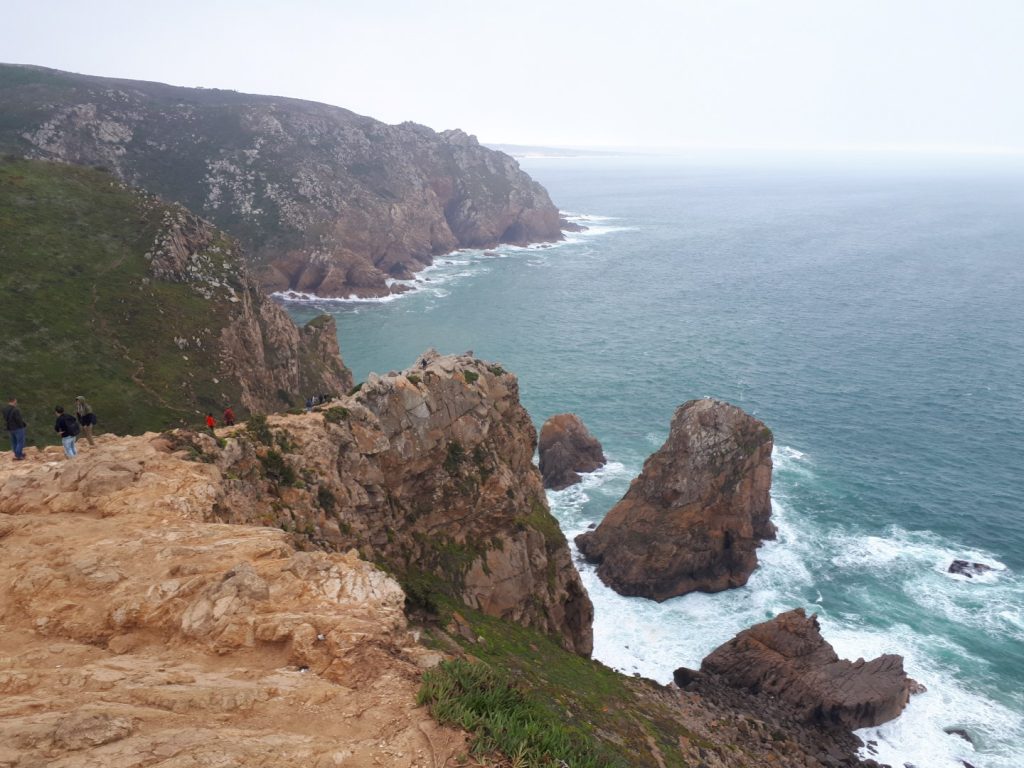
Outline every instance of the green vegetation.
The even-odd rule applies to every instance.
[[[350,412],[347,408],[340,406],[335,406],[328,409],[323,412],[323,417],[326,422],[334,424],[339,424],[348,420],[350,416]]]
[[[137,432],[199,422],[205,410],[218,414],[224,402],[238,402],[240,391],[234,382],[216,380],[220,366],[215,338],[232,308],[227,301],[203,298],[189,283],[153,279],[145,254],[151,249],[170,206],[125,188],[106,173],[93,169],[9,158],[0,161],[0,336],[4,339],[4,397],[15,395],[29,424],[29,444],[55,442],[53,407],[59,403],[70,409],[76,395],[85,395],[99,417],[98,431]],[[223,236],[204,254],[216,272],[226,274],[236,269],[230,240]]]
[[[418,386],[422,381],[421,377],[415,374],[409,374],[406,378],[412,385]]]
[[[459,469],[465,459],[465,450],[459,441],[453,441],[448,444],[447,454],[443,464],[444,469],[451,475],[456,475],[459,471]]]
[[[474,734],[471,750],[476,754],[501,753],[508,756],[521,766],[554,766],[569,765],[575,768],[594,768],[614,764],[583,735],[512,685],[507,676],[484,664],[476,664],[457,659],[442,664],[424,674],[422,687],[418,696],[418,704],[428,704],[435,719],[444,724],[454,724]]]
[[[515,765],[540,767],[568,765],[613,768],[658,768],[650,745],[656,745],[666,768],[685,768],[687,764],[678,750],[680,736],[700,747],[711,746],[681,724],[674,699],[662,695],[657,684],[641,679],[630,678],[592,660],[564,650],[553,637],[470,609],[429,587],[428,579],[417,583],[416,600],[434,605],[439,622],[425,630],[425,641],[449,651],[454,640],[468,657],[425,673],[420,698],[440,721],[457,723],[475,735],[474,752],[499,751]],[[468,636],[482,639],[477,643],[458,633],[441,633],[440,627],[449,623],[455,613],[469,626]]]
[[[462,372],[464,378],[467,383],[471,384],[476,382],[479,378],[479,374],[474,371],[466,370]]]
[[[266,415],[255,413],[249,416],[246,425],[246,430],[255,442],[265,445],[272,445],[274,441],[273,435],[268,424]]]
[[[496,376],[501,376],[506,373],[505,369],[499,365],[489,365],[488,368],[489,372]]]
[[[297,481],[297,475],[295,471],[280,452],[272,449],[259,456],[259,460],[267,478],[284,485],[294,485]]]
[[[364,382],[360,382],[351,388],[347,394],[350,396],[353,396],[360,392],[363,386]]]

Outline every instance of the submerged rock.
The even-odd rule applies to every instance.
[[[539,465],[545,488],[560,490],[579,482],[581,478],[579,473],[591,472],[605,465],[606,461],[600,442],[590,434],[580,418],[574,414],[566,413],[551,417],[542,426],[539,443]]]
[[[947,573],[962,575],[972,579],[975,575],[980,575],[992,571],[992,567],[986,564],[957,559],[952,562],[948,569]]]
[[[576,536],[576,544],[587,559],[599,563],[598,576],[620,594],[648,597],[659,601],[694,591],[715,592],[745,584],[757,564],[756,549],[762,540],[775,538],[775,527],[770,521],[770,503],[772,432],[763,423],[737,407],[714,399],[691,400],[676,410],[667,442],[646,461],[642,472],[596,530]]]
[[[899,716],[918,684],[904,673],[902,656],[886,654],[870,661],[859,659],[855,662],[839,659],[832,647],[822,638],[816,616],[807,617],[803,609],[795,609],[743,631],[708,655],[702,662],[700,673],[714,676],[732,686],[783,701],[804,721],[825,725],[838,725],[852,730],[879,725]]]

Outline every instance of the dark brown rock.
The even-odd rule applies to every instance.
[[[591,472],[605,465],[606,461],[600,442],[591,435],[577,415],[567,413],[554,416],[547,420],[542,427],[539,442],[539,465],[545,487],[557,490],[563,489],[580,481],[580,473]]]
[[[975,575],[980,575],[993,570],[992,567],[982,563],[973,562],[957,559],[952,562],[948,569],[947,573],[962,575],[972,579]]]
[[[908,702],[914,682],[904,673],[902,656],[886,654],[870,661],[859,659],[854,662],[839,659],[832,647],[822,638],[816,616],[807,617],[803,609],[795,609],[743,631],[708,655],[702,662],[701,673],[713,675],[735,687],[783,701],[804,721],[828,725],[838,725],[852,730],[879,725],[898,716]]]
[[[763,423],[735,406],[712,399],[688,401],[675,412],[667,442],[646,461],[642,472],[596,530],[577,536],[578,549],[590,560],[599,563],[598,576],[620,594],[643,596],[660,601],[694,591],[715,592],[745,584],[757,564],[756,548],[762,540],[774,538],[775,529],[770,520],[770,501],[772,433]]]

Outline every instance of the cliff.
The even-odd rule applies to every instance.
[[[87,76],[36,67],[0,65],[0,151],[37,158],[109,168],[119,180],[181,203],[238,238],[249,253],[267,290],[292,289],[327,296],[380,296],[391,292],[390,279],[407,278],[439,254],[461,247],[490,247],[500,243],[522,244],[560,239],[562,223],[546,192],[507,155],[481,146],[473,137],[455,129],[440,133],[413,123],[391,126],[340,108],[300,100]]]
[[[0,313],[0,336],[6,339],[4,389],[17,396],[30,426],[30,440],[51,439],[54,404],[71,405],[75,395],[84,395],[98,413],[102,429],[131,433],[196,421],[205,410],[219,414],[230,403],[239,412],[277,410],[299,403],[311,392],[346,392],[352,377],[340,359],[333,320],[321,317],[301,331],[276,304],[264,296],[247,271],[238,242],[187,210],[128,188],[105,172],[39,161],[7,160],[0,165],[0,280],[5,298]]]
[[[648,597],[659,601],[694,591],[715,592],[745,584],[757,564],[756,550],[763,539],[774,538],[770,501],[772,433],[763,423],[734,406],[714,399],[692,400],[676,409],[666,443],[644,463],[643,471],[596,529],[575,538],[582,554],[599,563],[598,574],[603,581],[621,594]]]
[[[453,611],[440,596],[438,621],[411,627],[401,610],[406,597],[396,582],[353,552],[300,551],[310,534],[217,522],[241,465],[225,471],[192,450],[174,451],[168,436],[102,437],[73,461],[62,461],[59,447],[30,451],[24,463],[0,453],[0,674],[0,764],[9,766],[140,765],[355,766],[435,767],[458,764],[472,745],[483,764],[502,765],[525,753],[615,768],[660,768],[703,764],[720,768],[856,766],[854,737],[842,741],[780,717],[764,701],[731,702],[626,676],[562,647],[559,638],[463,606]],[[416,702],[417,691],[437,719],[448,722],[481,701],[504,733],[525,724],[502,759],[494,754],[494,741],[437,724]],[[321,429],[312,422],[341,417],[329,409],[246,427],[301,437]],[[366,448],[382,445],[380,437],[353,427],[364,424],[358,403],[344,402],[354,415],[352,436]],[[242,439],[220,430],[225,452],[242,451]],[[443,684],[419,686],[424,668]],[[443,658],[455,659],[458,666],[434,667]]]
[[[234,432],[223,446],[206,434],[175,435],[175,445],[187,445],[194,455],[217,466],[226,478],[213,512],[229,522],[278,525],[297,534],[302,546],[341,551],[356,547],[365,558],[381,564],[400,579],[415,604],[430,609],[437,594],[451,595],[468,606],[557,636],[566,648],[585,655],[591,653],[593,608],[572,562],[566,540],[548,510],[539,475],[532,462],[537,436],[528,415],[519,402],[517,380],[512,374],[467,355],[442,357],[428,352],[408,371],[380,376],[372,374],[353,396],[342,398],[311,414],[272,417]]]

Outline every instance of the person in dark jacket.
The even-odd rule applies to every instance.
[[[73,458],[77,456],[76,440],[80,429],[77,419],[72,415],[65,413],[63,406],[58,405],[55,409],[56,419],[54,430],[60,434],[65,454],[68,459]]]
[[[97,418],[91,407],[87,402],[83,396],[77,396],[75,403],[75,411],[76,417],[90,446],[94,446],[93,433],[93,427],[97,422]]]
[[[16,460],[25,460],[24,452],[26,431],[27,425],[22,416],[15,397],[9,397],[8,405],[4,407],[2,413],[6,428],[10,434],[12,449]]]

